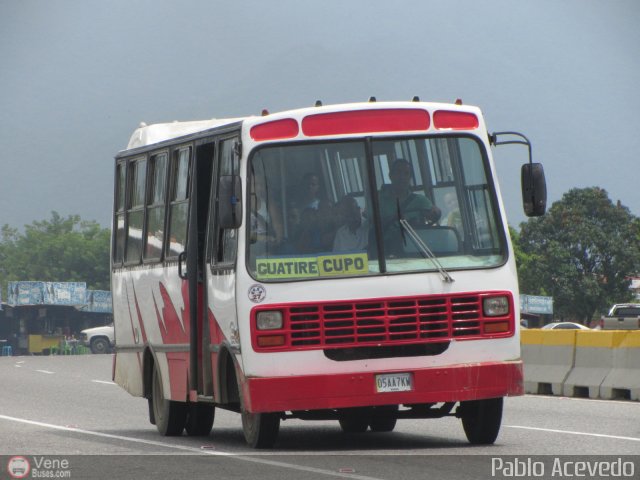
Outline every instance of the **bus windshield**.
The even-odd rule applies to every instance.
[[[506,245],[495,193],[483,145],[474,136],[452,136],[410,137],[273,145],[257,149],[251,154],[248,165],[247,262],[250,275],[262,282],[435,271],[438,263],[448,270],[493,267],[506,261]],[[428,246],[429,256],[422,245]]]

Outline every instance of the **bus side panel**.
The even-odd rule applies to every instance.
[[[113,381],[119,385],[132,395],[140,397],[144,395],[143,385],[141,353],[137,352],[116,352],[114,359],[114,368]]]
[[[129,272],[117,271],[112,274],[113,307],[116,351],[114,361],[113,380],[133,396],[144,396],[143,378],[142,347],[141,343],[143,328],[138,323],[138,319],[129,302],[127,284],[131,282]]]
[[[143,395],[143,353],[145,348],[150,348],[154,355],[155,363],[162,376],[165,398],[171,400],[185,401],[187,396],[189,356],[189,309],[185,282],[181,281],[177,275],[177,268],[145,268],[127,273],[113,272],[113,288],[120,293],[114,296],[114,320],[116,327],[117,356],[114,373],[114,380],[133,395],[139,396]]]

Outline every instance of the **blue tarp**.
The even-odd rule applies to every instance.
[[[87,311],[91,312],[104,313],[112,313],[112,296],[110,291],[96,290],[86,290],[86,303],[88,307]]]
[[[111,298],[111,292],[98,290],[87,290],[85,282],[47,282],[19,281],[17,282],[9,282],[7,304],[11,306],[38,305],[67,305],[91,312],[111,313],[112,309]]]

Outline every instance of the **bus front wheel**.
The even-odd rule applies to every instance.
[[[391,406],[375,407],[372,412],[371,418],[369,425],[373,432],[390,432],[394,430],[397,422],[398,405]]]
[[[338,411],[338,418],[340,426],[345,433],[364,433],[368,429],[371,418],[371,409],[367,407],[363,407],[361,408],[346,408]]]
[[[158,368],[154,364],[152,386],[152,397],[151,401],[153,410],[153,416],[158,431],[164,436],[176,436],[181,435],[185,427],[188,412],[186,403],[167,400],[164,397],[161,374]]]
[[[244,436],[247,444],[253,448],[271,448],[276,441],[279,432],[280,418],[279,413],[251,413],[242,408],[241,416]]]
[[[486,445],[494,443],[498,435],[501,424],[503,405],[503,398],[496,398],[492,399],[468,401],[461,402],[460,409],[460,415],[465,433],[469,442],[473,444]]]
[[[278,437],[280,422],[280,413],[257,413],[249,412],[245,407],[245,403],[242,392],[242,386],[238,383],[238,389],[243,431],[246,443],[252,448],[261,449],[273,447]]]

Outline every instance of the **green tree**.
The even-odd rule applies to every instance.
[[[640,220],[632,215],[627,207],[612,204],[606,191],[597,187],[573,189],[566,193],[560,201],[554,203],[546,215],[521,224],[521,230],[516,242],[521,252],[518,265],[520,285],[522,293],[553,296],[555,316],[586,321],[591,320],[595,314],[605,312],[611,304],[631,299],[630,277],[640,271]]]
[[[86,282],[88,288],[108,290],[110,270],[109,261],[110,231],[91,221],[83,221],[79,216],[74,215],[63,218],[57,212],[53,212],[50,220],[36,221],[26,226],[23,233],[7,225],[2,226],[0,244],[0,285],[5,293],[6,282],[21,280],[75,282]]]

